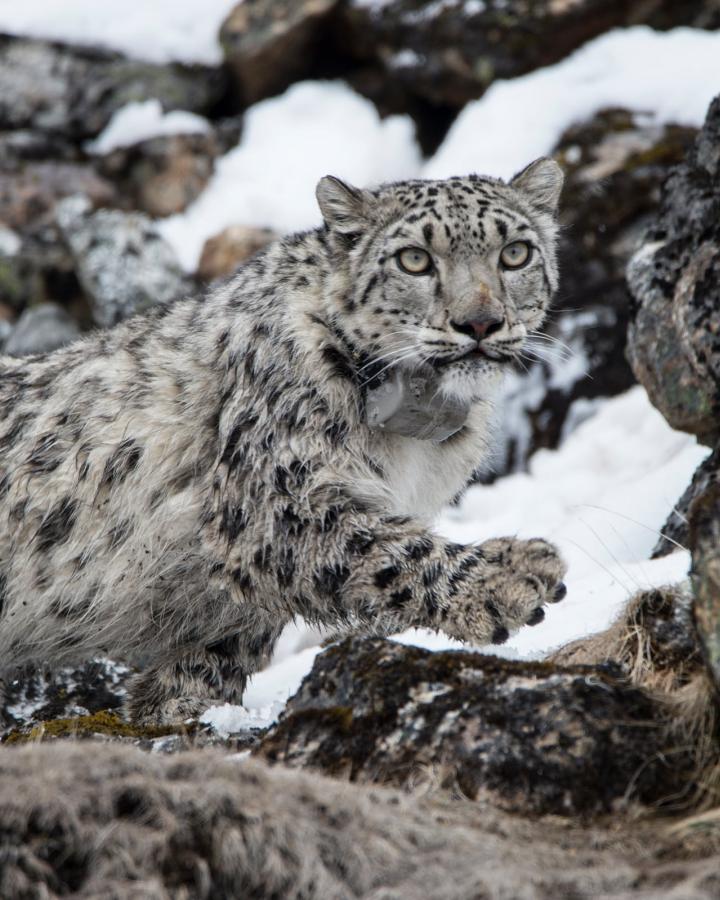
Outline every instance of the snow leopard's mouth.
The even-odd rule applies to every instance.
[[[460,362],[468,362],[504,364],[510,363],[512,359],[511,355],[504,353],[496,348],[488,347],[483,347],[479,345],[457,353],[442,355],[435,355],[430,361],[434,368],[445,368]]]

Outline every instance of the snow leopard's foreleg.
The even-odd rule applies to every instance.
[[[350,513],[336,524],[336,533],[327,535],[325,549],[306,581],[314,586],[314,604],[317,617],[330,625],[348,618],[344,630],[356,630],[372,634],[391,634],[413,626],[440,630],[457,639],[479,645],[503,642],[522,626],[538,624],[544,617],[543,604],[560,600],[566,593],[562,581],[566,568],[554,546],[542,539],[497,538],[474,546],[453,543],[431,534],[413,521],[398,517],[377,518]]]

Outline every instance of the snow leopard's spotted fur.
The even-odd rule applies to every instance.
[[[433,182],[410,181],[361,192],[328,177],[317,187],[325,228],[285,238],[257,256],[207,299],[181,302],[88,338],[46,357],[0,361],[0,663],[5,671],[28,662],[57,665],[99,652],[143,665],[128,705],[137,720],[164,721],[195,713],[217,697],[239,702],[248,676],[265,662],[283,626],[295,617],[384,635],[422,625],[477,644],[503,640],[512,629],[541,620],[543,603],[561,596],[562,563],[548,542],[500,539],[467,546],[440,539],[427,530],[428,518],[461,489],[484,456],[492,396],[503,367],[543,317],[556,284],[555,211],[562,178],[555,163],[541,159],[509,184],[476,176]],[[440,445],[370,430],[364,423],[364,384],[395,358],[410,366],[429,361],[442,374],[441,391],[474,401],[464,429]],[[504,324],[485,341],[493,360],[473,352],[475,340],[451,325],[488,308],[504,315]],[[502,271],[497,259],[503,245],[521,238],[535,247],[531,263],[517,271]],[[425,248],[434,260],[434,271],[421,277],[402,272],[395,253],[405,246]]]

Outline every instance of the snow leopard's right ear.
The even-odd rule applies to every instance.
[[[365,230],[370,216],[370,197],[366,192],[347,184],[334,176],[325,176],[319,182],[316,189],[316,197],[324,220],[328,228],[342,235],[349,236]]]

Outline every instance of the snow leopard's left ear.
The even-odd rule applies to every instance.
[[[316,189],[316,196],[324,220],[329,229],[344,235],[350,235],[363,231],[367,225],[370,217],[371,196],[365,192],[350,185],[333,176],[325,176],[319,182]]]
[[[528,196],[531,202],[543,210],[553,215],[557,214],[560,196],[564,179],[564,174],[557,162],[551,158],[543,157],[530,164],[511,179],[510,185]]]

